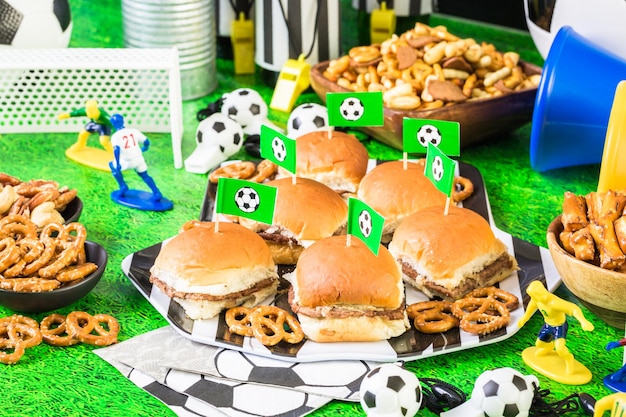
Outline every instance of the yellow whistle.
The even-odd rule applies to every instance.
[[[289,59],[284,65],[280,71],[269,107],[272,109],[289,113],[292,109],[297,99],[310,85],[310,65],[305,60],[304,55],[300,55],[297,60]]]
[[[395,32],[396,28],[396,16],[393,9],[387,9],[386,2],[382,1],[380,5],[380,9],[376,9],[372,11],[370,21],[370,40],[372,44],[381,43],[392,36]]]
[[[597,192],[605,192],[609,190],[626,190],[626,81],[621,81],[617,86],[608,123],[607,131],[604,145]]]
[[[252,74],[255,72],[254,51],[254,25],[251,19],[245,19],[245,15],[242,11],[239,15],[239,19],[235,20],[231,23],[231,40],[233,51],[234,70],[235,74]]]

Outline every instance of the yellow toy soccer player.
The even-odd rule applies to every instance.
[[[566,345],[566,339],[568,326],[567,317],[572,316],[579,321],[583,330],[591,331],[595,328],[584,316],[581,309],[575,304],[564,300],[549,292],[540,281],[533,281],[526,290],[531,299],[524,314],[517,326],[522,327],[538,309],[544,318],[544,324],[538,334],[535,346],[523,350],[522,357],[526,364],[536,371],[554,380],[565,384],[578,385],[590,382],[592,375],[586,367],[576,360]]]
[[[95,168],[108,171],[108,163],[111,159],[113,154],[113,150],[110,139],[112,128],[109,114],[102,108],[98,104],[97,100],[87,100],[84,107],[76,109],[70,112],[62,113],[58,115],[58,119],[62,120],[74,117],[86,117],[90,119],[79,133],[77,141],[70,147],[66,151],[66,156],[82,164]],[[95,133],[99,135],[100,144],[104,150],[87,147],[87,142],[90,136]]]
[[[604,397],[597,401],[594,407],[594,412],[593,417],[602,417],[606,411],[610,411],[610,417],[624,417],[626,414],[626,393],[619,392]]]

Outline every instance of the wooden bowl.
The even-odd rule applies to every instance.
[[[626,318],[626,274],[612,271],[578,259],[563,249],[558,236],[564,229],[559,215],[549,226],[547,234],[547,240],[550,253],[556,268],[564,284],[577,298],[586,307],[606,323],[614,327],[624,330]]]
[[[364,127],[360,128],[363,132],[384,143],[395,148],[402,150],[402,137],[403,121],[405,117],[414,118],[456,121],[460,122],[461,146],[465,146],[478,142],[495,135],[512,131],[531,121],[537,89],[536,87],[505,95],[490,98],[473,100],[429,110],[401,111],[388,108],[384,108],[384,126],[376,127]],[[326,92],[345,92],[350,91],[327,79],[322,75],[330,61],[324,61],[313,66],[311,70],[311,85],[322,101],[326,103]],[[540,74],[542,68],[520,60],[520,65],[527,75]]]

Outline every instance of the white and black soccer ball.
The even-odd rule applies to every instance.
[[[340,108],[340,112],[344,119],[351,121],[356,121],[360,119],[363,115],[365,110],[362,102],[358,98],[352,97],[348,97],[341,102]]]
[[[532,375],[524,375],[512,368],[505,367],[486,371],[481,374],[476,380],[469,402],[473,409],[481,410],[484,417],[527,417],[529,413],[539,382],[536,376]]]
[[[226,115],[239,124],[245,129],[248,125],[256,125],[267,119],[268,112],[268,108],[267,104],[256,90],[248,88],[239,88],[222,95],[221,113]]]
[[[394,364],[385,364],[372,370],[363,378],[360,389],[360,402],[368,417],[385,416],[411,417],[416,415],[420,408],[422,401],[422,390],[418,379],[413,373]]]
[[[202,149],[207,149],[217,147],[224,158],[228,158],[238,152],[241,148],[243,144],[243,131],[241,126],[233,120],[226,116],[220,113],[215,113],[200,122],[196,130],[196,138],[197,146]]]
[[[290,114],[287,124],[287,136],[294,139],[308,133],[328,129],[328,111],[326,107],[320,104],[314,103],[304,103],[295,108]]]
[[[364,237],[369,237],[372,231],[372,220],[370,212],[366,210],[362,210],[359,215],[358,222],[360,230]]]
[[[258,194],[253,188],[249,187],[241,187],[235,194],[235,201],[237,205],[240,210],[246,213],[251,213],[255,212],[258,208],[260,203],[260,199]]]
[[[281,138],[276,136],[272,140],[271,145],[274,157],[279,161],[282,162],[286,159],[287,153],[286,146],[284,142]]]
[[[437,148],[441,142],[441,134],[439,130],[435,125],[425,124],[420,127],[416,135],[418,141],[423,147],[427,147],[429,142]]]
[[[437,181],[439,181],[443,178],[444,174],[444,167],[443,162],[440,156],[435,156],[432,163],[431,170],[433,178]]]
[[[72,23],[69,0],[0,0],[0,47],[29,48],[64,48],[69,45],[72,29]]]

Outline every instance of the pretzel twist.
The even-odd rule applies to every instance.
[[[436,301],[432,300],[412,304],[407,307],[407,316],[412,319],[417,330],[424,333],[436,333],[445,332],[451,329],[459,326],[459,321],[452,313],[452,303],[448,301]]]

